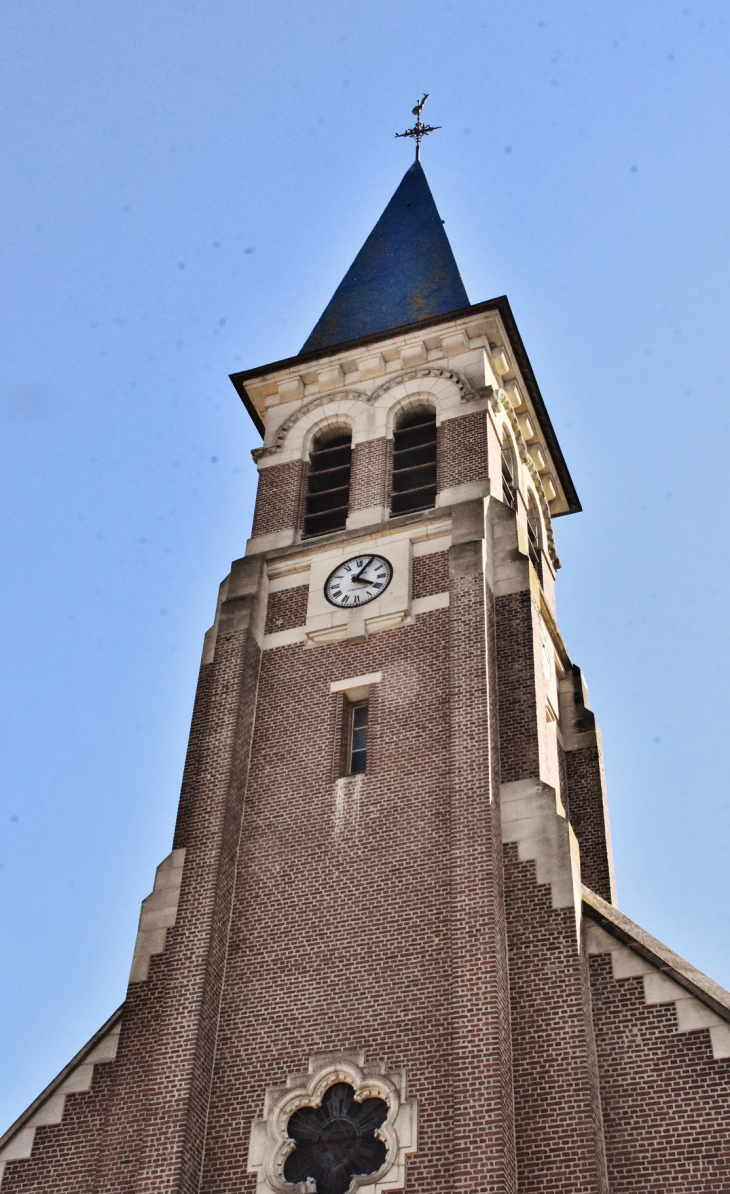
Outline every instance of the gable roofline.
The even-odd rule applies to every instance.
[[[726,1021],[730,1021],[730,993],[632,921],[616,908],[583,884],[582,897],[584,913],[611,936],[646,960],[659,971],[707,1006]]]
[[[437,326],[444,322],[493,311],[500,315],[531,400],[533,408],[553,460],[568,507],[566,513],[580,512],[582,507],[542,396],[507,297],[503,295],[489,300],[415,322],[304,353],[229,375],[232,383],[260,435],[264,436],[264,424],[246,389],[246,381],[265,377],[268,373],[302,365],[380,342]]]
[[[28,1123],[39,1109],[48,1101],[75,1069],[82,1065],[93,1051],[120,1021],[124,1008],[123,1003],[84,1045],[59,1073],[51,1081],[0,1137],[0,1151],[4,1148]],[[0,1182],[3,1175],[0,1171]]]

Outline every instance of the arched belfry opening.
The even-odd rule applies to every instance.
[[[501,466],[503,501],[512,509],[517,509],[517,492],[518,486],[516,460],[514,449],[509,433],[505,430],[503,435],[501,447]]]
[[[352,435],[349,428],[337,427],[320,432],[314,439],[310,451],[303,534],[308,537],[344,529],[346,525],[349,503],[352,445]]]
[[[540,516],[534,496],[530,493],[527,510],[527,521],[528,551],[529,557],[541,582],[542,582],[542,528]]]
[[[396,422],[394,433],[391,492],[391,515],[398,515],[432,508],[435,504],[437,483],[437,435],[435,411],[430,407],[425,406],[403,412]]]

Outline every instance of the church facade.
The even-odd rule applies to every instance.
[[[616,907],[600,738],[583,679],[556,625],[554,519],[580,510],[578,498],[506,297],[470,305],[419,161],[409,170],[300,354],[231,378],[264,443],[255,452],[259,483],[251,537],[220,588],[214,623],[205,640],[174,841],[142,909],[128,990],[122,1006],[0,1140],[0,1194],[387,1194],[559,1194],[730,1191],[730,995],[623,916]]]

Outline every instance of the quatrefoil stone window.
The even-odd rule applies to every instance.
[[[362,1052],[345,1052],[312,1056],[307,1074],[290,1075],[285,1085],[270,1087],[266,1094],[263,1117],[252,1124],[248,1169],[258,1175],[257,1194],[383,1194],[389,1190],[403,1189],[405,1178],[405,1156],[416,1151],[416,1100],[406,1098],[405,1076],[402,1070],[388,1070],[380,1063],[365,1064]]]
[[[354,1098],[354,1088],[346,1083],[336,1083],[327,1090],[320,1107],[300,1107],[289,1119],[288,1134],[295,1142],[295,1148],[286,1159],[283,1172],[286,1180],[291,1183],[315,1181],[318,1194],[346,1194],[353,1177],[374,1174],[381,1169],[386,1157],[386,1146],[375,1134],[387,1117],[389,1105],[381,1098],[367,1098],[360,1103]]]

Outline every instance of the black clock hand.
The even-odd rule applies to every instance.
[[[367,583],[371,583],[368,581],[362,581],[361,579],[363,575],[367,570],[375,557],[371,557],[367,561],[365,565],[352,579],[354,582]]]

